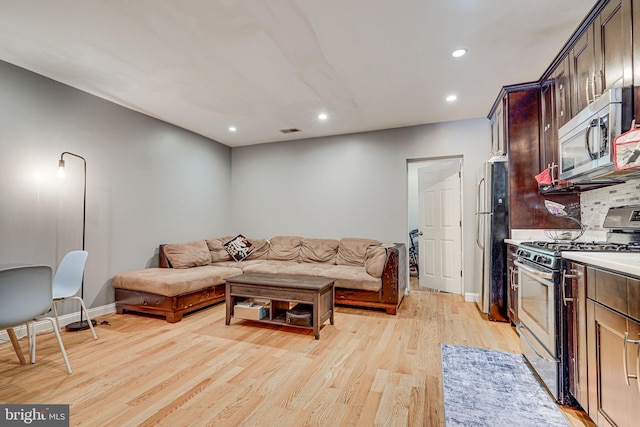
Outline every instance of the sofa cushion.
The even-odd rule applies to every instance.
[[[296,261],[283,261],[263,260],[263,261],[245,265],[243,267],[243,273],[252,273],[275,274],[292,274],[284,272],[290,267],[294,267],[300,264]]]
[[[282,264],[276,268],[279,274],[310,276],[322,276],[322,273],[330,269],[336,265],[334,264],[320,263],[300,262],[300,263],[276,261],[269,261],[272,263],[277,263]]]
[[[334,239],[322,239],[304,238],[301,243],[300,261],[304,263],[326,263],[335,264],[335,260],[338,252],[339,241]]]
[[[246,259],[244,260],[239,262],[231,260],[232,261],[224,261],[218,262],[214,264],[215,266],[232,267],[243,269],[243,271],[246,266],[267,262],[267,260],[259,260]]]
[[[359,238],[344,238],[340,240],[336,261],[336,264],[341,265],[365,267],[366,251],[369,246],[376,246],[380,244],[378,240]]]
[[[264,259],[264,260],[268,259],[269,245],[269,241],[265,239],[248,239],[254,244],[255,250],[244,260],[255,260]]]
[[[186,269],[164,268],[149,268],[121,273],[116,275],[113,280],[113,287],[146,292],[170,297],[222,284],[225,278],[242,274],[242,270],[237,268],[216,266],[200,266]]]
[[[322,263],[301,263],[290,261],[276,261],[271,260],[244,266],[243,273],[283,274],[292,275],[306,275],[320,277],[329,277],[335,279],[335,287],[358,290],[375,291],[379,291],[382,286],[382,280],[372,276],[366,272],[365,267],[347,266]]]
[[[300,256],[302,237],[294,236],[277,236],[270,239],[268,258],[269,260],[284,261],[298,261]]]
[[[255,245],[248,240],[247,238],[240,234],[226,242],[222,245],[232,258],[236,261],[242,261],[255,250]]]
[[[339,265],[335,265],[319,272],[319,276],[324,277],[330,277],[335,279],[334,286],[338,288],[369,291],[379,291],[382,287],[382,279],[373,277],[365,271],[365,267]]]
[[[172,266],[177,269],[184,269],[199,266],[209,265],[211,261],[211,257],[207,243],[203,240],[184,243],[168,244],[164,246],[164,251]]]
[[[234,236],[227,236],[213,239],[207,239],[206,241],[211,257],[211,262],[215,263],[217,262],[233,260],[230,255],[222,245],[226,242],[230,240]]]
[[[387,252],[384,246],[369,246],[366,251],[365,264],[365,269],[367,273],[374,277],[379,278],[381,277],[384,270],[385,265],[387,257]]]

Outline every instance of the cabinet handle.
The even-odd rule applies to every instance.
[[[587,104],[588,106],[591,102],[590,95],[589,84],[592,83],[592,80],[588,78],[585,81],[585,92]]]
[[[630,385],[629,378],[638,380],[638,369],[640,369],[640,346],[638,352],[638,358],[636,363],[637,367],[636,375],[629,375],[628,371],[627,348],[628,344],[640,345],[640,340],[629,340],[629,333],[625,331],[624,337],[623,360],[623,365],[626,385],[628,386]],[[638,388],[640,392],[640,381],[638,381]]]
[[[572,279],[577,277],[577,275],[571,274],[567,274],[566,271],[562,271],[562,295],[564,306],[567,306],[567,302],[573,302],[575,298],[567,298],[566,295],[566,279],[568,278]]]
[[[564,85],[561,83],[559,86],[559,103],[558,101],[559,107],[559,116],[562,117],[564,116],[565,105],[564,98]]]
[[[549,166],[550,175],[551,177],[552,185],[556,185],[557,184],[559,180],[558,175],[558,165],[554,162],[552,162]]]
[[[512,290],[516,290],[518,288],[517,279],[517,269],[511,266],[510,271],[511,278],[511,282],[510,286]]]
[[[592,89],[593,98],[594,102],[597,98],[599,98],[602,93],[602,89],[604,86],[602,69],[601,71],[594,72],[594,75]],[[596,90],[596,87],[596,83],[598,83],[598,86]]]

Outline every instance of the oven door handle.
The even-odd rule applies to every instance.
[[[522,334],[522,329],[524,328],[530,331],[530,330],[527,326],[522,323],[519,323],[516,327],[521,338],[525,340],[531,349],[532,350],[533,350],[536,355],[542,359],[548,360],[548,357],[546,357],[539,353],[535,346],[533,344],[523,332]]]
[[[515,265],[533,275],[541,278],[549,280],[553,280],[553,273],[549,273],[537,270],[534,269],[516,260],[514,263]]]

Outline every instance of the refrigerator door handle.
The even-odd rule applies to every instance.
[[[482,241],[484,239],[484,235],[482,240],[480,237],[481,228],[480,225],[480,216],[488,212],[481,212],[481,187],[484,181],[485,181],[485,177],[483,177],[477,182],[476,201],[476,244],[480,249],[484,250],[484,245]],[[484,227],[482,227],[482,231],[484,231]]]

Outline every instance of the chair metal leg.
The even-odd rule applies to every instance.
[[[62,331],[61,330],[59,323],[57,310],[56,305],[56,300],[54,300],[52,304],[52,308],[54,313],[55,321],[58,331]]]
[[[55,334],[62,354],[67,370],[68,374],[71,374],[72,372],[70,365],[64,346],[59,332],[57,327],[56,322],[53,318],[49,317],[45,318],[42,319],[44,320],[49,320],[51,323]],[[35,344],[35,339],[34,342]]]
[[[84,310],[85,315],[94,338],[94,340],[97,340],[98,338],[96,334],[91,320],[88,314],[88,312],[82,298],[76,296],[69,299],[75,299],[79,300],[81,305],[81,309]]]

